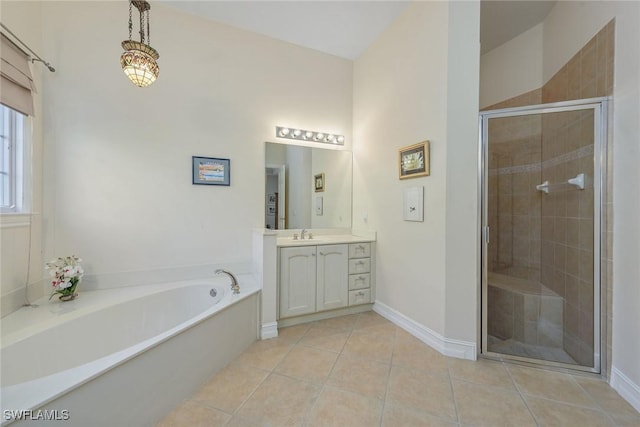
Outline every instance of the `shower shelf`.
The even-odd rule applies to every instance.
[[[570,185],[574,186],[581,190],[584,190],[585,174],[580,172],[576,177],[568,179],[567,181],[561,183],[551,184],[547,181],[544,181],[542,184],[536,185],[536,190],[543,192],[547,194],[551,191]]]

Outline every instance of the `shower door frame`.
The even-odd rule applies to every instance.
[[[608,97],[593,98],[484,111],[479,112],[479,162],[478,166],[479,178],[478,195],[479,199],[481,275],[480,330],[481,345],[480,357],[509,361],[530,365],[583,371],[601,374],[601,367],[606,365],[606,350],[605,333],[602,320],[606,305],[603,300],[606,295],[601,288],[602,220],[605,214],[603,202],[606,183]],[[537,114],[555,113],[581,110],[593,110],[594,124],[594,152],[593,156],[594,168],[593,186],[594,198],[594,232],[593,251],[594,317],[593,367],[577,365],[488,351],[488,244],[491,238],[488,222],[488,120],[496,118],[514,117]]]

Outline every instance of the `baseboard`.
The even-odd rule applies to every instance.
[[[629,378],[615,367],[612,367],[610,382],[611,387],[614,389],[638,411],[640,412],[640,386],[636,384]]]
[[[274,338],[278,337],[278,323],[276,322],[272,322],[270,323],[264,324],[261,326],[260,337],[263,340]]]
[[[477,356],[476,343],[447,338],[432,330],[418,323],[383,303],[376,301],[373,307],[374,311],[392,322],[434,349],[447,356],[471,360],[476,360]]]
[[[327,311],[317,312],[278,320],[278,326],[282,328],[312,322],[323,320],[336,317],[360,313],[367,311],[371,311],[372,304],[360,304],[360,305],[345,307]]]

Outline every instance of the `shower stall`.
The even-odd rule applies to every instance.
[[[601,298],[600,275],[602,195],[606,162],[606,98],[590,99],[480,112],[480,156],[482,211],[482,354],[489,357],[597,372],[601,371]]]

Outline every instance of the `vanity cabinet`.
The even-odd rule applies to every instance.
[[[318,258],[317,259],[317,292],[316,307],[317,311],[327,310],[344,307],[348,305],[348,273],[349,269],[348,256],[348,245],[344,244],[338,245],[326,245],[317,247]]]
[[[349,245],[345,244],[332,245],[286,247],[280,248],[280,318],[290,317],[338,308],[345,307],[349,304]]]
[[[312,313],[316,311],[316,277],[317,273],[316,250],[316,246],[303,246],[299,247],[293,247],[281,248],[280,253],[280,317],[289,317]]]
[[[356,243],[349,245],[349,289],[348,306],[369,303],[371,302],[371,243]]]

